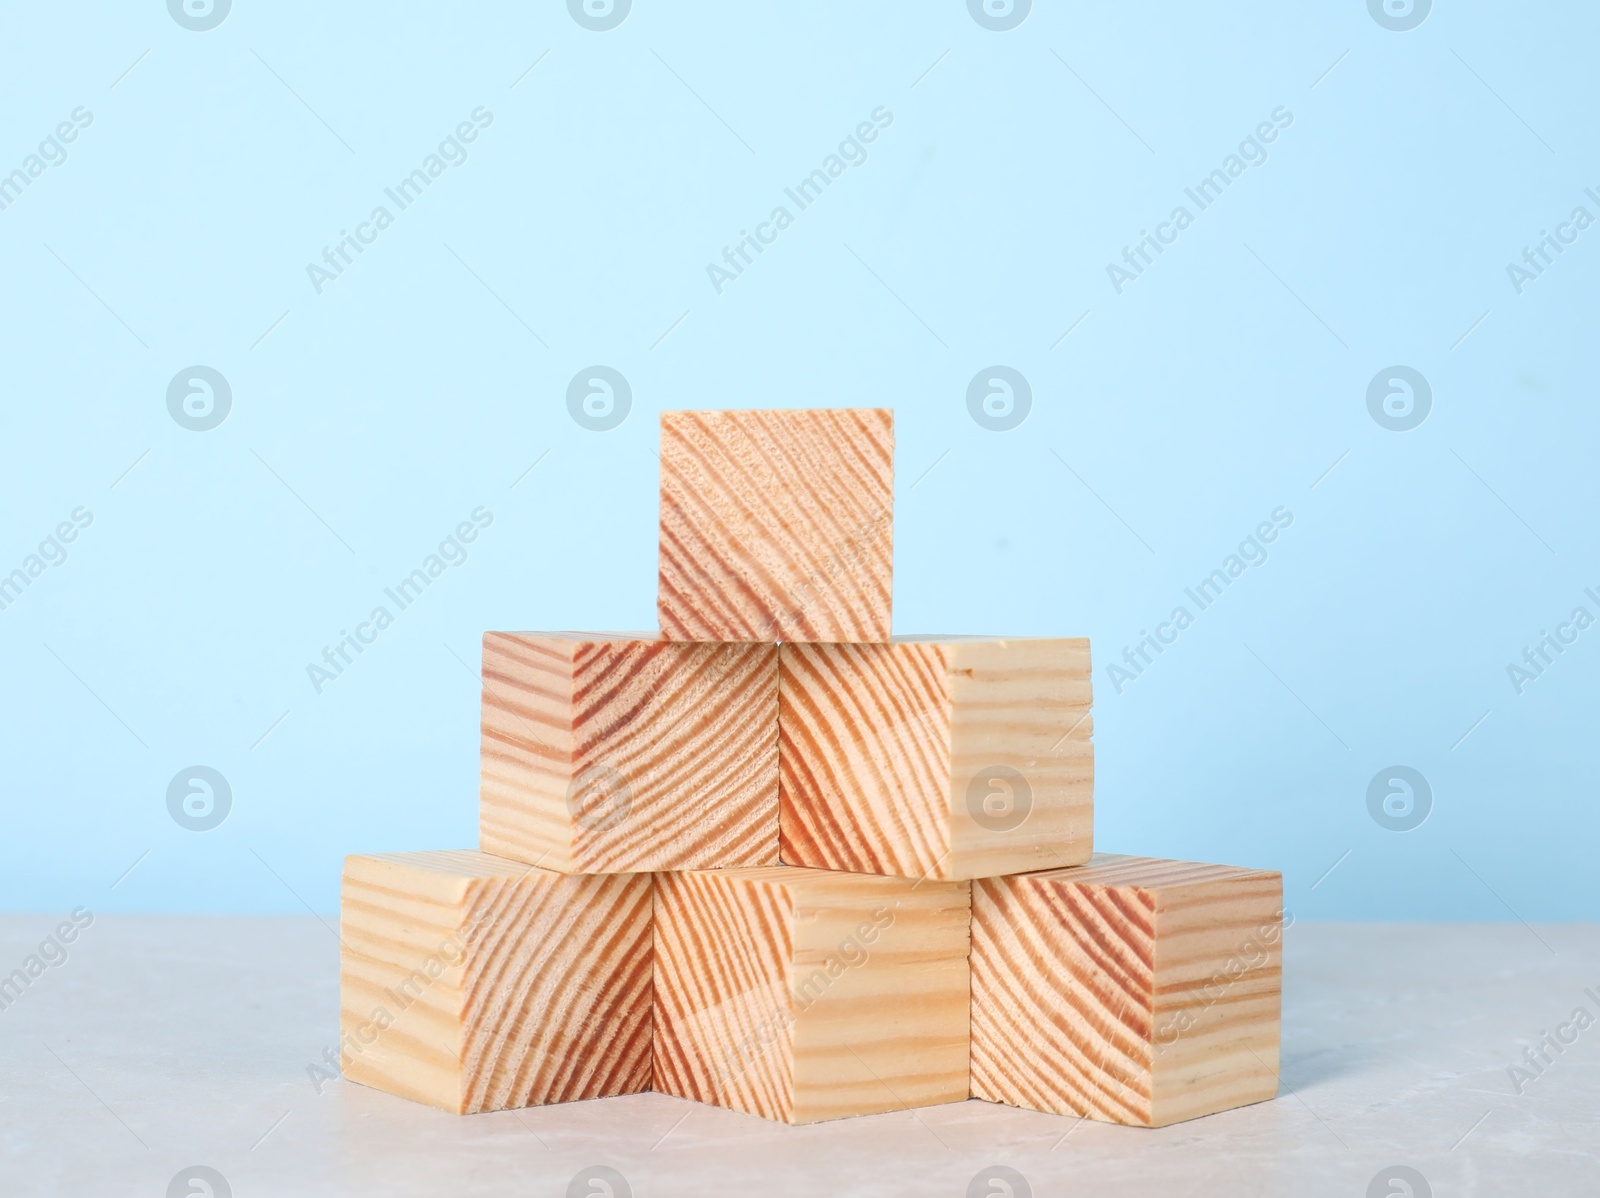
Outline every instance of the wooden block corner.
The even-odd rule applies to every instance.
[[[1283,917],[1281,875],[1273,871],[1097,853],[1084,867],[976,881],[973,894],[972,1089],[977,1098],[1033,1109],[1155,1128],[1272,1098],[1278,1087]]]
[[[656,931],[656,1089],[787,1123],[803,1123],[964,1100],[968,1093],[970,891],[965,884],[926,882],[777,867],[663,875],[659,886]]]
[[[571,877],[468,849],[350,856],[342,877],[340,983],[341,1067],[347,1079],[455,1113],[471,1113],[642,1091],[650,1088],[652,876],[644,873]]]

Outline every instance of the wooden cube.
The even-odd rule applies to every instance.
[[[482,850],[564,872],[615,872],[775,864],[777,859],[777,659],[775,646],[756,644],[711,645],[664,641],[652,635],[489,633],[483,639],[480,840]]]
[[[656,918],[654,1086],[659,1091],[792,1124],[964,1100],[968,1095],[969,975],[969,887],[964,883],[925,882],[781,867],[660,874]]]
[[[571,877],[465,849],[347,857],[342,882],[340,995],[341,1065],[345,1078],[459,1114],[640,1092],[650,1088],[652,877],[646,873]]]
[[[881,641],[890,635],[893,478],[893,418],[888,409],[664,412],[661,417],[661,490],[658,609],[662,635],[675,640],[744,641]]]
[[[1088,640],[899,637],[883,644],[784,644],[780,650],[780,790],[781,856],[784,863],[910,877],[963,879],[1082,864],[1092,852],[1093,776],[1090,659]]]
[[[974,882],[972,937],[972,1090],[974,1097],[1042,1111],[1143,1126],[1161,1126],[1274,1097],[1278,1086],[1283,882],[1278,872],[1097,853],[1087,866]]]

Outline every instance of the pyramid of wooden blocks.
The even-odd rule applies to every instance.
[[[780,654],[781,857],[784,863],[919,878],[966,879],[1081,864],[1092,852],[1093,759],[1089,644],[1083,639],[900,638],[877,644],[783,644]]]
[[[341,1060],[347,1078],[455,1112],[485,1111],[652,1090],[793,1125],[978,1098],[1044,1112],[1155,1127],[1271,1098],[1278,1085],[1282,878],[1271,871],[1093,854],[1094,757],[1090,647],[1086,639],[890,636],[894,422],[889,410],[667,412],[661,416],[658,633],[486,633],[482,644],[480,849],[348,857],[342,893]]]
[[[347,857],[341,895],[341,1067],[346,1078],[459,1114],[645,1091],[651,1084],[652,877],[646,873],[574,877],[471,851],[435,851]]]
[[[886,640],[890,633],[893,475],[893,419],[888,409],[667,412],[661,415],[661,482],[658,612],[662,635],[673,640],[870,642]]]
[[[667,874],[659,878],[656,917],[654,1085],[660,1091],[785,1122],[800,1123],[963,1100],[968,1096],[969,994],[969,887],[962,883],[921,882],[780,866]]]
[[[777,648],[772,645],[667,642],[651,635],[489,633],[483,640],[480,842],[484,851],[566,872],[625,872],[777,863]]]
[[[972,919],[972,1093],[976,1097],[1037,1110],[1144,1126],[1161,1126],[1273,1097],[1278,1084],[1282,883],[1276,872],[1125,856],[1098,855],[1083,867],[973,882]]]

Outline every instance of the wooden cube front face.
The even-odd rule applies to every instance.
[[[974,882],[972,969],[972,1096],[1041,1111],[1143,1126],[1160,1126],[1271,1098],[1277,1090],[1281,972],[1282,877],[1275,872],[1098,854],[1082,868]]]
[[[650,1089],[652,880],[649,874],[572,877],[467,850],[347,857],[342,884],[340,997],[341,1067],[345,1078],[458,1114],[640,1092]]]
[[[618,872],[774,864],[777,860],[777,651],[775,645],[672,643],[648,636],[611,636],[490,632],[484,635],[480,813],[480,845],[485,851],[565,872]]]
[[[968,1095],[970,893],[967,886],[779,867],[660,875],[656,927],[655,1089],[784,1122],[801,1123],[964,1100]]]
[[[965,879],[1080,864],[1091,856],[1093,827],[1093,758],[1089,646],[1085,639],[898,638],[882,645],[784,644],[780,650],[780,853],[784,863],[915,878]]]
[[[663,636],[676,640],[743,641],[882,641],[890,636],[892,564],[893,417],[888,409],[665,412],[661,418],[661,490],[658,613]]]

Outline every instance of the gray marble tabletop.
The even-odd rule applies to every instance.
[[[615,1195],[1006,1195],[983,1171],[1004,1165],[1014,1194],[1389,1196],[1600,1193],[1600,926],[1298,924],[1287,934],[1281,1088],[1277,1100],[1156,1131],[1118,1127],[970,1102],[795,1128],[654,1094],[459,1118],[339,1080],[327,1060],[337,1036],[337,943],[330,918],[99,916],[16,994],[0,990],[0,1193],[15,1195],[529,1195],[606,1194],[581,1173],[599,1167]],[[0,975],[22,966],[61,916],[0,917]]]

